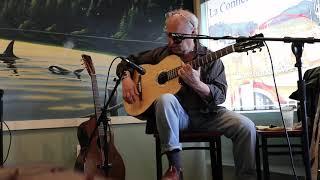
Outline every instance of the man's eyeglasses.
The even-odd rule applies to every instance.
[[[180,44],[182,42],[183,38],[184,37],[180,36],[176,33],[173,33],[169,32],[171,33],[166,33],[168,38],[172,39],[173,40],[175,44]]]

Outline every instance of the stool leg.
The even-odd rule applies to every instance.
[[[304,144],[304,140],[303,135],[299,136],[302,137],[300,139],[301,145],[302,155],[301,153],[302,156],[305,169],[305,174],[309,173],[308,172],[308,167],[307,169],[308,165],[307,164],[312,162],[307,162],[306,153],[304,153],[305,151],[304,145],[302,144]]]
[[[269,169],[268,156],[268,152],[267,148],[268,148],[267,142],[267,138],[266,138],[262,136],[261,139],[262,137],[262,152],[263,166],[264,176],[264,180],[269,180],[270,178]]]
[[[218,175],[217,166],[218,166],[216,154],[216,144],[214,140],[209,142],[210,144],[210,154],[211,166],[212,180],[214,179],[214,177]]]
[[[159,137],[155,137],[156,143],[156,160],[157,176],[157,180],[161,180],[162,176],[162,161],[161,152],[160,141]]]
[[[221,180],[223,179],[222,165],[221,150],[221,141],[220,137],[215,137],[214,140],[209,142],[210,144],[210,153],[211,163],[212,179],[216,179]]]
[[[219,136],[220,137],[216,137],[216,144],[217,142],[216,147],[217,154],[218,170],[218,178],[219,180],[223,180],[223,174],[222,163],[222,159],[221,144],[221,137]]]
[[[256,165],[257,179],[260,180],[261,180],[262,176],[261,178],[261,168],[260,153],[260,149],[259,144],[260,146],[259,137],[258,133],[257,132],[256,141],[256,147],[255,152],[256,150],[255,154],[256,152]]]

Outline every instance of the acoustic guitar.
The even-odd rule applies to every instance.
[[[101,115],[101,107],[100,105],[98,88],[95,71],[92,61],[91,57],[87,55],[82,55],[82,59],[91,78],[92,84],[93,97],[95,110],[95,115],[91,117],[88,121],[83,122],[78,128],[78,137],[81,148],[75,164],[75,170],[84,172],[86,175],[93,176],[100,176],[109,177],[115,180],[125,180],[125,168],[123,160],[116,148],[114,144],[114,136],[112,130],[108,120],[106,120],[109,127],[105,135],[103,123],[102,123],[97,127],[96,125],[100,115]],[[110,166],[106,172],[101,166],[105,164]],[[107,153],[107,158],[108,162],[104,162],[106,158],[105,157],[105,150]],[[107,148],[103,148],[106,142]],[[104,139],[107,139],[105,143]]]
[[[139,94],[139,99],[132,104],[130,104],[124,101],[124,106],[127,113],[132,116],[137,116],[141,114],[147,110],[152,104],[161,94],[168,93],[175,94],[180,90],[181,86],[179,82],[178,74],[178,70],[180,69],[183,62],[178,56],[174,55],[170,55],[163,59],[159,64],[153,65],[148,64],[140,65],[147,71],[144,75],[139,74],[135,70],[132,78],[137,87]],[[263,42],[259,41],[250,41],[242,41],[232,45],[226,47],[215,52],[210,53],[205,56],[192,61],[187,63],[196,69],[199,67],[214,61],[228,54],[235,52],[246,52],[264,46]],[[260,34],[253,37],[259,36],[263,36]]]

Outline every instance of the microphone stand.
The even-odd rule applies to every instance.
[[[301,112],[300,117],[303,129],[303,149],[305,150],[303,156],[304,154],[304,161],[306,173],[306,178],[307,180],[311,179],[311,175],[310,152],[308,127],[307,116],[306,111],[307,113],[306,106],[306,91],[305,80],[303,79],[302,72],[302,63],[301,58],[303,50],[304,43],[302,42],[292,42],[291,49],[296,58],[296,62],[295,67],[297,67],[298,71],[298,93],[300,98],[299,103],[301,108]]]
[[[100,165],[97,165],[97,168],[102,169],[107,176],[109,173],[109,171],[112,167],[112,163],[109,163],[109,159],[108,154],[109,150],[108,135],[109,121],[111,121],[111,120],[108,116],[107,118],[108,107],[117,89],[117,88],[121,81],[121,78],[117,78],[119,79],[116,79],[116,83],[109,97],[107,102],[101,110],[101,113],[97,121],[95,128],[90,136],[89,140],[88,145],[90,145],[92,140],[93,140],[94,134],[95,132],[101,124],[102,122],[103,128],[103,138],[102,142],[104,142],[104,143],[99,145],[104,149],[104,160],[101,162],[104,162]],[[122,73],[120,77],[122,77]],[[99,136],[98,136],[99,138],[101,137]]]
[[[301,66],[302,68],[302,63],[301,58],[303,50],[304,43],[311,43],[320,42],[320,40],[313,37],[303,38],[294,38],[290,37],[278,38],[254,37],[234,37],[230,36],[216,37],[212,37],[204,35],[193,35],[189,34],[171,33],[168,34],[171,35],[175,42],[180,42],[184,39],[201,39],[224,40],[236,40],[237,42],[248,41],[248,40],[253,41],[281,41],[285,43],[292,43],[291,49],[293,53],[296,57],[296,62],[295,66],[298,70],[298,75],[299,79],[297,83],[298,84],[299,98],[300,96],[299,103],[300,101],[301,112],[300,119],[302,123],[303,133],[304,164],[305,164],[306,179],[311,180],[311,165],[310,156],[308,132],[308,125],[306,111],[306,92],[305,81],[303,80]]]
[[[108,174],[110,168],[112,168],[112,163],[111,165],[108,161],[109,159],[108,155],[109,149],[108,137],[107,134],[109,126],[109,121],[111,121],[112,120],[108,117],[107,116],[107,110],[110,103],[116,91],[118,86],[121,82],[121,78],[114,79],[116,79],[116,83],[109,97],[107,102],[102,109],[102,111],[100,116],[98,119],[97,123],[97,127],[99,126],[101,122],[103,123],[104,131],[104,148],[103,146],[104,151],[104,155],[105,159],[103,164],[100,166],[102,166],[101,168],[106,172],[104,173]],[[122,76],[123,75],[119,76],[122,77]]]

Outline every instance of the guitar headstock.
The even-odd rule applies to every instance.
[[[263,41],[249,40],[237,40],[236,44],[234,44],[235,52],[246,52],[250,50],[253,50],[251,51],[255,52],[255,49],[260,49],[261,51],[261,47],[265,46],[264,45]],[[252,36],[252,38],[259,37],[263,37],[263,34],[259,34]]]
[[[92,60],[90,56],[88,55],[83,54],[81,55],[83,63],[85,66],[87,71],[90,76],[95,75],[95,68],[94,68]]]

